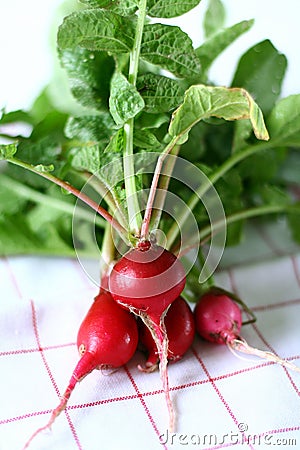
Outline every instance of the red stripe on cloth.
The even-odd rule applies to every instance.
[[[259,329],[255,323],[250,324],[255,331],[258,336],[267,348],[275,355],[280,358],[280,357],[275,350],[267,340]],[[281,366],[290,382],[297,395],[300,396],[300,392],[291,375],[288,369],[282,365]],[[239,295],[237,287],[235,281],[233,273],[230,269],[229,272],[229,277],[233,292],[237,295]]]
[[[37,314],[35,308],[34,302],[31,300],[32,323],[38,347],[40,354],[48,375],[56,393],[60,399],[60,392],[56,382],[44,354],[44,350],[41,345],[38,327]],[[66,410],[64,411],[70,428],[74,439],[79,450],[83,450],[81,445],[73,423],[70,418],[69,414]]]
[[[286,252],[276,246],[276,244],[271,237],[265,230],[265,229],[260,226],[256,226],[258,233],[265,242],[270,249],[274,255],[281,257],[282,257],[286,256]]]
[[[293,255],[291,258],[293,269],[294,269],[295,277],[298,283],[298,284],[300,288],[300,270],[295,257]]]
[[[11,267],[7,258],[5,257],[4,256],[3,260],[8,272],[9,276],[16,291],[20,299],[22,298],[22,294],[18,283]]]
[[[268,305],[255,306],[250,309],[253,311],[261,311],[273,309],[300,304],[300,297],[299,299],[297,298],[298,299],[293,299],[280,302],[276,302],[275,304],[266,304]]]
[[[38,327],[37,320],[37,316],[34,303],[31,299],[31,304],[32,320],[33,328],[39,351],[48,375],[52,384],[57,395],[60,396],[60,394],[59,390],[52,373],[46,359],[44,354],[44,350],[41,345]]]
[[[16,350],[4,351],[0,352],[0,357],[3,356],[7,356],[14,355],[32,353],[38,352],[42,351],[38,348],[33,348],[31,349],[24,349]],[[48,346],[43,347],[43,351],[44,351],[63,348],[77,345],[74,343],[68,343],[64,344]]]
[[[156,424],[153,417],[152,416],[140,391],[132,375],[127,366],[125,364],[124,369],[134,389],[137,394],[137,396],[140,400],[140,401],[149,420],[157,436],[159,437],[161,433],[160,433]],[[164,443],[161,447],[167,450],[167,448]]]
[[[237,419],[229,405],[226,401],[221,392],[217,386],[214,379],[211,377],[209,372],[201,357],[194,350],[194,355],[200,364],[208,379],[215,391],[221,402],[232,419],[235,425],[238,427],[239,423],[238,419]],[[225,444],[217,447],[212,447],[215,448],[224,448],[229,446]],[[254,448],[251,443],[247,443],[248,447],[253,450],[254,450]],[[240,433],[243,435],[244,437],[244,433]]]
[[[32,417],[48,414],[52,412],[52,410],[43,410],[45,411],[40,411],[29,413],[23,415],[10,418],[6,419],[0,420],[0,425],[10,423],[15,422]]]

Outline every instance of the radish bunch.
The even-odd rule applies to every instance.
[[[139,337],[137,317],[141,318],[148,331],[149,335],[144,331],[140,333],[140,341],[147,346],[149,353],[149,359],[145,366],[155,369],[159,365],[170,418],[170,429],[174,428],[174,412],[169,391],[167,369],[168,358],[176,360],[180,359],[190,346],[194,337],[195,330],[192,312],[186,302],[179,297],[185,285],[185,272],[181,263],[173,254],[162,247],[143,241],[136,248],[132,249],[116,262],[109,275],[105,272],[102,277],[100,292],[95,298],[86,316],[80,326],[77,336],[77,345],[80,358],[73,372],[68,385],[58,405],[53,411],[46,425],[36,430],[24,446],[24,450],[28,447],[33,439],[42,431],[51,427],[55,420],[66,407],[69,399],[77,383],[94,370],[106,367],[111,368],[117,368],[126,364],[132,357],[137,349]],[[170,317],[167,322],[167,329],[164,319],[170,309]],[[172,346],[168,347],[169,337]],[[176,329],[173,324],[179,325]]]

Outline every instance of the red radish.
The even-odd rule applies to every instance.
[[[115,265],[110,273],[109,282],[109,289],[114,299],[124,307],[132,311],[142,319],[151,332],[157,347],[159,360],[160,362],[159,367],[169,413],[169,425],[171,431],[174,427],[174,411],[170,396],[167,369],[168,341],[164,321],[164,317],[168,308],[171,304],[181,293],[185,285],[185,271],[180,261],[173,254],[162,247],[147,241],[141,241],[138,246],[125,254]]]
[[[81,357],[72,375],[67,388],[64,393],[59,404],[53,411],[47,424],[36,431],[27,442],[23,449],[27,448],[35,436],[42,431],[51,427],[57,417],[65,408],[73,390],[78,382],[95,369],[100,369],[106,367],[117,368],[127,363],[131,358],[136,350],[138,342],[138,331],[135,317],[116,303],[108,292],[100,291],[90,308],[79,329],[77,337],[77,346]]]
[[[299,372],[300,368],[288,361],[283,360],[273,353],[257,349],[248,345],[244,338],[240,336],[240,332],[242,324],[242,312],[237,303],[230,297],[230,293],[217,288],[211,288],[208,292],[203,295],[198,302],[194,310],[196,329],[200,336],[209,341],[220,344],[227,344],[228,348],[232,350],[236,350],[244,353],[254,355],[259,357],[282,365],[288,368]]]
[[[179,361],[191,346],[195,335],[195,323],[193,313],[189,305],[182,297],[178,297],[170,306],[165,317],[165,324],[168,340],[168,362],[174,362]],[[159,361],[157,351],[157,347],[149,330],[142,322],[139,328],[139,341],[143,345],[147,352],[147,360],[145,364],[145,368],[138,366],[140,370],[147,372],[151,372],[157,369]]]
[[[170,252],[160,246],[151,244],[147,241],[142,243],[136,248],[129,251],[115,264],[110,274],[109,281],[109,289],[114,299],[120,304],[134,311],[144,313],[155,323],[159,323],[162,315],[166,309],[181,293],[185,284],[185,271],[180,261]]]

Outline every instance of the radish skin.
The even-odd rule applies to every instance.
[[[122,308],[114,301],[109,293],[101,290],[98,296],[96,296],[90,308],[79,329],[77,337],[77,346],[81,357],[78,362],[69,381],[69,383],[58,405],[52,412],[49,420],[46,425],[36,430],[25,444],[23,450],[28,448],[33,439],[41,432],[51,427],[55,420],[66,407],[69,399],[78,382],[95,369],[100,369],[106,367],[110,367],[114,368],[121,367],[129,361],[135,352],[138,344],[138,331],[135,317],[127,311]]]
[[[281,365],[289,369],[300,372],[300,368],[294,364],[279,357],[271,352],[257,349],[249,345],[244,338],[240,336],[240,332],[242,325],[242,312],[236,302],[227,295],[213,288],[200,298],[194,310],[196,329],[200,336],[208,341],[223,345],[226,344],[230,350],[241,352],[245,354],[254,355],[258,357]]]

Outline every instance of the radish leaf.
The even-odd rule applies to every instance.
[[[233,88],[229,89],[221,87],[213,87],[202,85],[197,85],[189,88],[186,92],[183,104],[173,113],[172,120],[170,124],[169,131],[170,135],[179,137],[186,134],[199,121],[213,116],[227,120],[250,119],[255,134],[258,139],[268,140],[269,136],[265,126],[261,110],[251,97],[245,90]]]
[[[13,156],[16,152],[17,151],[17,147],[16,144],[8,144],[6,145],[0,145],[0,160],[9,158]]]
[[[282,83],[287,67],[287,61],[285,56],[277,51],[277,50],[269,40],[264,40],[248,50],[241,58],[236,71],[232,82],[232,86],[237,87],[242,87],[252,94],[265,115],[268,115],[273,108],[280,94]]]
[[[133,45],[134,28],[133,21],[122,17],[114,13],[99,9],[93,9],[76,12],[66,17],[59,29],[58,34],[58,45],[60,49],[74,48],[78,45],[89,50],[96,51],[104,51],[112,53],[126,53],[130,51]]]
[[[215,34],[208,39],[200,46],[195,50],[196,54],[201,62],[201,66],[203,71],[207,71],[216,58],[232,43],[240,36],[251,28],[254,22],[252,19],[247,21],[243,21],[225,29],[221,30],[216,34]]]
[[[80,0],[80,2],[87,5],[91,7],[107,9],[123,16],[126,16],[132,14],[137,10],[138,6],[138,1],[136,0],[113,0],[115,1],[107,0]]]
[[[208,38],[215,34],[219,29],[223,27],[225,19],[225,10],[223,5],[220,0],[210,0],[209,4],[204,17],[204,21],[203,26],[206,38]]]
[[[137,80],[137,88],[144,100],[145,104],[145,111],[153,113],[167,112],[178,106],[182,102],[184,94],[184,90],[177,80],[158,75],[148,73],[139,77]]]
[[[201,69],[200,63],[193,48],[192,42],[189,36],[178,27],[156,23],[154,24],[145,24],[143,38],[141,48],[141,58],[170,72],[180,78],[190,77],[194,75],[198,75]]]
[[[82,105],[90,109],[102,110],[108,108],[109,84],[114,68],[114,59],[105,52],[92,51],[79,47],[69,49],[60,49],[59,54],[61,65],[66,71],[69,81],[69,87],[75,99]]]
[[[148,15],[152,17],[169,18],[176,17],[186,13],[195,7],[200,3],[200,0],[186,0],[182,2],[177,0],[147,0]]]
[[[109,106],[111,114],[114,119],[116,124],[120,126],[124,125],[127,120],[134,117],[143,109],[144,105],[144,101],[141,96],[133,85],[129,83],[125,76],[120,73],[116,72],[113,76],[111,83],[111,91],[109,101]]]
[[[267,122],[272,140],[278,145],[300,146],[300,94],[296,95],[292,95],[280,100],[276,105],[268,118]]]

